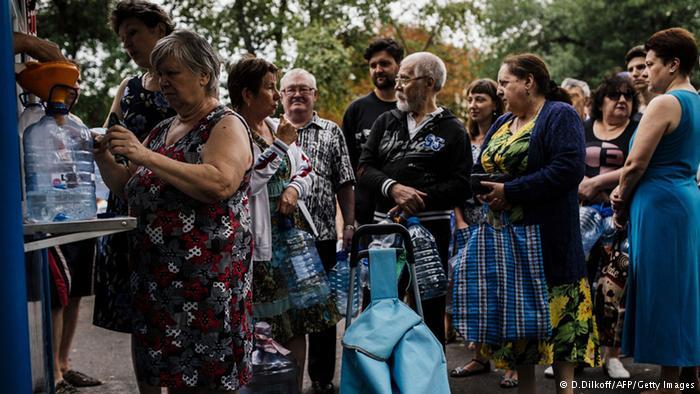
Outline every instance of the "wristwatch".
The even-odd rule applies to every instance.
[[[356,227],[354,225],[350,224],[346,224],[345,226],[344,224],[344,230],[351,229],[354,231],[356,230]]]

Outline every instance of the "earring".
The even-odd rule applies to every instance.
[[[529,88],[526,88],[526,96],[530,96]]]

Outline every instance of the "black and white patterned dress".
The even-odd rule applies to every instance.
[[[252,258],[253,236],[248,204],[251,169],[247,170],[238,190],[228,199],[206,204],[192,198],[160,178],[147,168],[140,167],[126,185],[130,214],[138,218],[138,228],[131,233],[133,274],[132,278],[134,351],[137,376],[149,385],[174,388],[197,387],[220,390],[235,390],[249,382],[251,377],[252,323]],[[177,161],[201,165],[201,151],[215,125],[226,116],[237,116],[229,109],[219,105],[185,136],[170,146],[164,144],[172,119],[160,123],[149,136],[147,148]]]

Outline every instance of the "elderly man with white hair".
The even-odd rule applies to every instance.
[[[446,80],[446,69],[442,60],[431,53],[421,52],[409,55],[402,61],[396,79],[397,109],[386,112],[375,121],[360,158],[358,174],[377,194],[375,221],[381,220],[390,212],[400,212],[418,217],[422,223],[435,237],[443,266],[446,270],[450,237],[450,216],[453,209],[469,197],[468,181],[472,161],[467,142],[467,132],[463,125],[448,109],[436,106],[436,98]],[[441,342],[445,343],[444,324],[445,296],[422,301],[426,324]]]
[[[343,132],[338,125],[331,121],[320,118],[314,110],[314,106],[319,94],[314,76],[304,69],[293,69],[284,75],[280,83],[285,118],[298,129],[298,144],[311,160],[312,167],[316,175],[310,192],[305,200],[319,234],[317,238],[317,248],[326,272],[336,264],[336,244],[338,236],[335,228],[336,208],[336,195],[344,221],[343,236],[344,246],[348,245],[354,232],[354,200],[353,187],[355,179]],[[309,335],[309,355],[308,370],[315,393],[333,393],[334,389],[332,382],[334,374],[336,355],[336,329],[335,325]],[[331,319],[337,321],[340,317],[334,307]]]

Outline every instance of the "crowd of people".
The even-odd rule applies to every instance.
[[[662,365],[661,378],[668,382],[688,381],[697,389],[700,360],[700,225],[700,98],[689,78],[699,59],[696,38],[682,27],[659,31],[624,56],[626,71],[607,74],[593,92],[586,82],[571,78],[555,84],[543,59],[531,53],[508,55],[496,75],[466,84],[468,117],[464,121],[439,104],[439,95],[448,77],[444,62],[434,54],[419,51],[404,57],[404,49],[391,38],[375,38],[364,52],[374,89],[348,105],[341,126],[319,116],[314,107],[321,98],[314,74],[298,67],[281,74],[276,64],[248,55],[230,65],[226,83],[230,104],[219,101],[221,59],[206,39],[191,31],[176,29],[169,15],[159,6],[142,0],[121,0],[111,12],[110,22],[126,53],[143,72],[125,77],[117,89],[111,111],[121,122],[95,138],[95,160],[110,192],[108,212],[138,218],[136,230],[101,240],[96,264],[94,325],[131,334],[133,361],[140,393],[159,393],[164,386],[172,393],[234,392],[252,380],[253,322],[264,321],[271,325],[272,337],[290,350],[299,367],[300,388],[305,364],[315,393],[335,392],[336,325],[342,318],[332,299],[303,309],[292,306],[284,268],[290,257],[284,253],[282,222],[312,234],[325,271],[335,267],[338,240],[347,248],[357,226],[377,222],[397,213],[417,217],[433,236],[446,273],[452,243],[455,252],[469,248],[466,229],[478,225],[535,225],[539,227],[552,330],[550,338],[490,344],[470,343],[476,357],[449,372],[455,379],[490,372],[492,363],[506,371],[499,385],[526,393],[536,392],[535,364],[552,365],[545,373],[561,381],[573,381],[575,368],[601,366],[612,379],[630,378],[619,357],[632,356],[636,362]],[[589,252],[582,247],[580,211],[591,206],[614,225],[615,238],[629,238],[629,265],[625,289],[606,305],[593,291],[612,247],[602,235]],[[457,337],[451,319],[458,311],[445,296],[422,301],[425,323],[443,345]],[[72,371],[62,349],[56,392],[73,394],[81,384],[100,384],[94,378]],[[52,45],[16,35],[16,50],[36,53],[42,61],[61,56]],[[86,259],[79,252],[94,253],[95,244],[88,242],[60,259]],[[486,174],[485,181],[470,185],[470,174]],[[67,309],[77,318],[78,300]],[[557,392],[572,392],[573,388],[557,385]],[[273,119],[281,102],[283,114]]]

